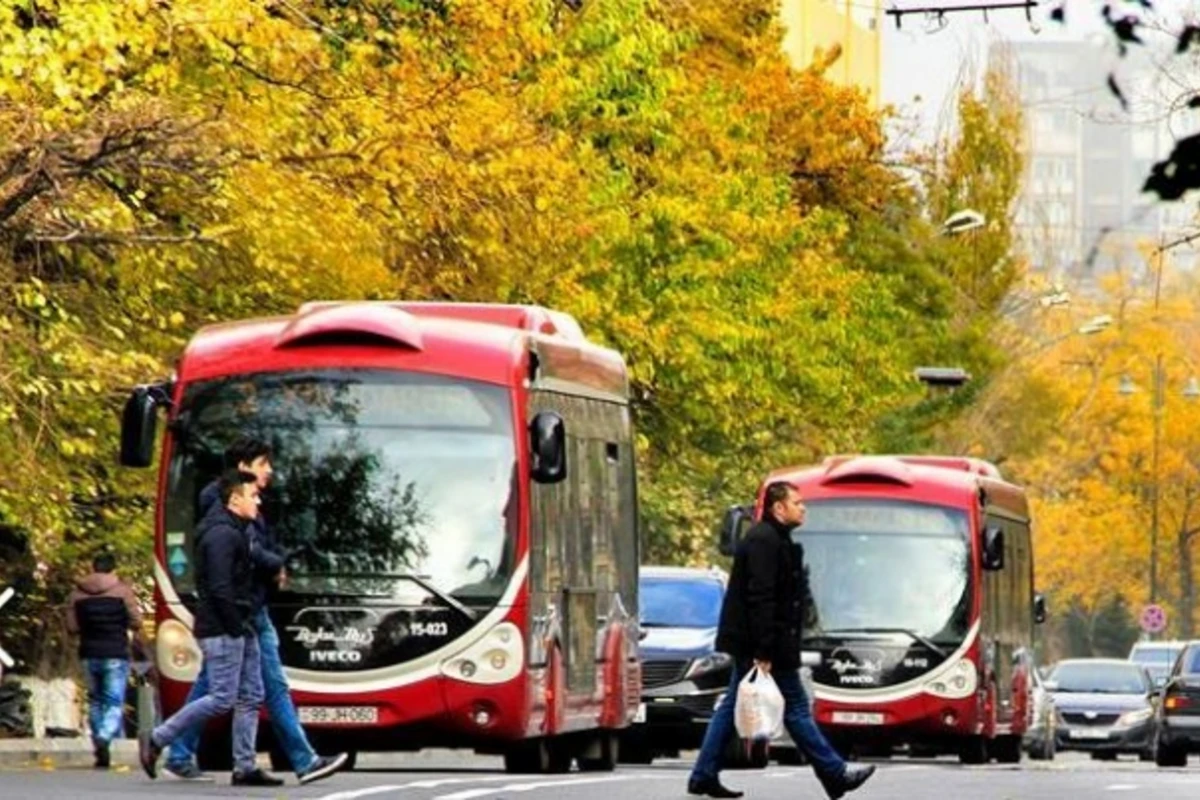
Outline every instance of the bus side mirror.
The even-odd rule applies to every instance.
[[[561,416],[554,412],[545,411],[537,414],[530,424],[529,429],[531,439],[530,444],[532,460],[532,479],[538,483],[551,484],[563,481],[567,476],[566,441],[565,425]]]
[[[983,570],[994,571],[1003,569],[1004,563],[1004,533],[999,527],[987,527],[984,533],[982,560]]]
[[[122,415],[119,462],[123,466],[141,468],[149,467],[153,460],[153,452],[157,434],[158,406],[170,404],[171,384],[157,384],[139,386],[134,389],[127,400]]]
[[[737,543],[744,532],[753,522],[753,506],[731,506],[725,511],[720,532],[719,551],[721,555],[728,556],[734,555]]]
[[[1047,606],[1045,597],[1040,593],[1034,594],[1033,605],[1033,617],[1035,624],[1041,624],[1045,622],[1047,618]]]

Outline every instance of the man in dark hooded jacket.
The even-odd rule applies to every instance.
[[[142,615],[133,590],[115,574],[115,557],[104,552],[93,560],[93,572],[79,579],[68,600],[67,625],[69,631],[79,635],[79,654],[82,661],[89,702],[89,721],[97,769],[107,769],[110,765],[110,742],[121,733],[126,689],[130,670],[130,631],[139,647],[144,647],[141,634]]]
[[[874,766],[848,765],[827,742],[812,718],[809,701],[799,676],[802,629],[810,600],[801,546],[792,540],[792,531],[802,525],[806,510],[798,488],[781,482],[769,485],[764,493],[762,521],[750,528],[738,544],[720,617],[716,649],[732,656],[735,664],[729,688],[711,720],[687,786],[690,794],[721,798],[737,798],[743,794],[726,788],[719,782],[720,758],[728,739],[734,735],[734,710],[740,681],[754,668],[773,677],[785,701],[784,726],[811,763],[830,798],[838,798],[862,785],[874,771]]]

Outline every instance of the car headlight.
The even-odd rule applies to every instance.
[[[1152,708],[1147,708],[1138,710],[1125,712],[1118,719],[1116,723],[1117,727],[1132,727],[1148,720],[1153,716],[1154,712]]]
[[[694,661],[685,674],[685,678],[689,679],[730,667],[732,659],[728,654],[717,652],[701,658]]]
[[[202,662],[202,653],[191,631],[182,623],[173,619],[168,619],[159,625],[156,637],[156,657],[158,672],[168,679],[185,682],[195,681],[199,674]]]
[[[936,678],[927,682],[924,687],[925,691],[938,697],[949,699],[962,699],[970,696],[975,693],[977,686],[977,672],[975,664],[967,659],[961,659],[951,667]]]

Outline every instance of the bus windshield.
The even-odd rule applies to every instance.
[[[807,639],[840,632],[906,632],[909,636],[941,645],[956,645],[964,639],[970,627],[971,573],[968,517],[961,509],[898,501],[865,499],[808,500],[806,522],[791,534],[802,546],[813,601],[805,629]]]
[[[165,509],[166,565],[179,592],[193,591],[192,532],[200,514],[199,493],[221,470],[223,450],[239,435],[252,433],[272,445],[275,477],[263,496],[263,514],[280,544],[291,554],[289,591],[303,595],[412,596],[424,604],[437,599],[484,603],[498,601],[512,572],[516,529],[516,464],[509,392],[504,387],[432,375],[376,370],[328,370],[245,375],[189,385],[172,428],[176,441],[170,464]]]

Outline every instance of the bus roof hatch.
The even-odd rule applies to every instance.
[[[826,459],[826,473],[820,482],[823,486],[845,483],[885,483],[911,487],[914,482],[910,468],[898,458],[883,456],[846,457]]]
[[[275,344],[276,349],[328,342],[332,340],[360,343],[373,343],[422,351],[423,345],[420,321],[410,313],[389,305],[368,303],[348,303],[318,306],[296,316],[281,332]]]

